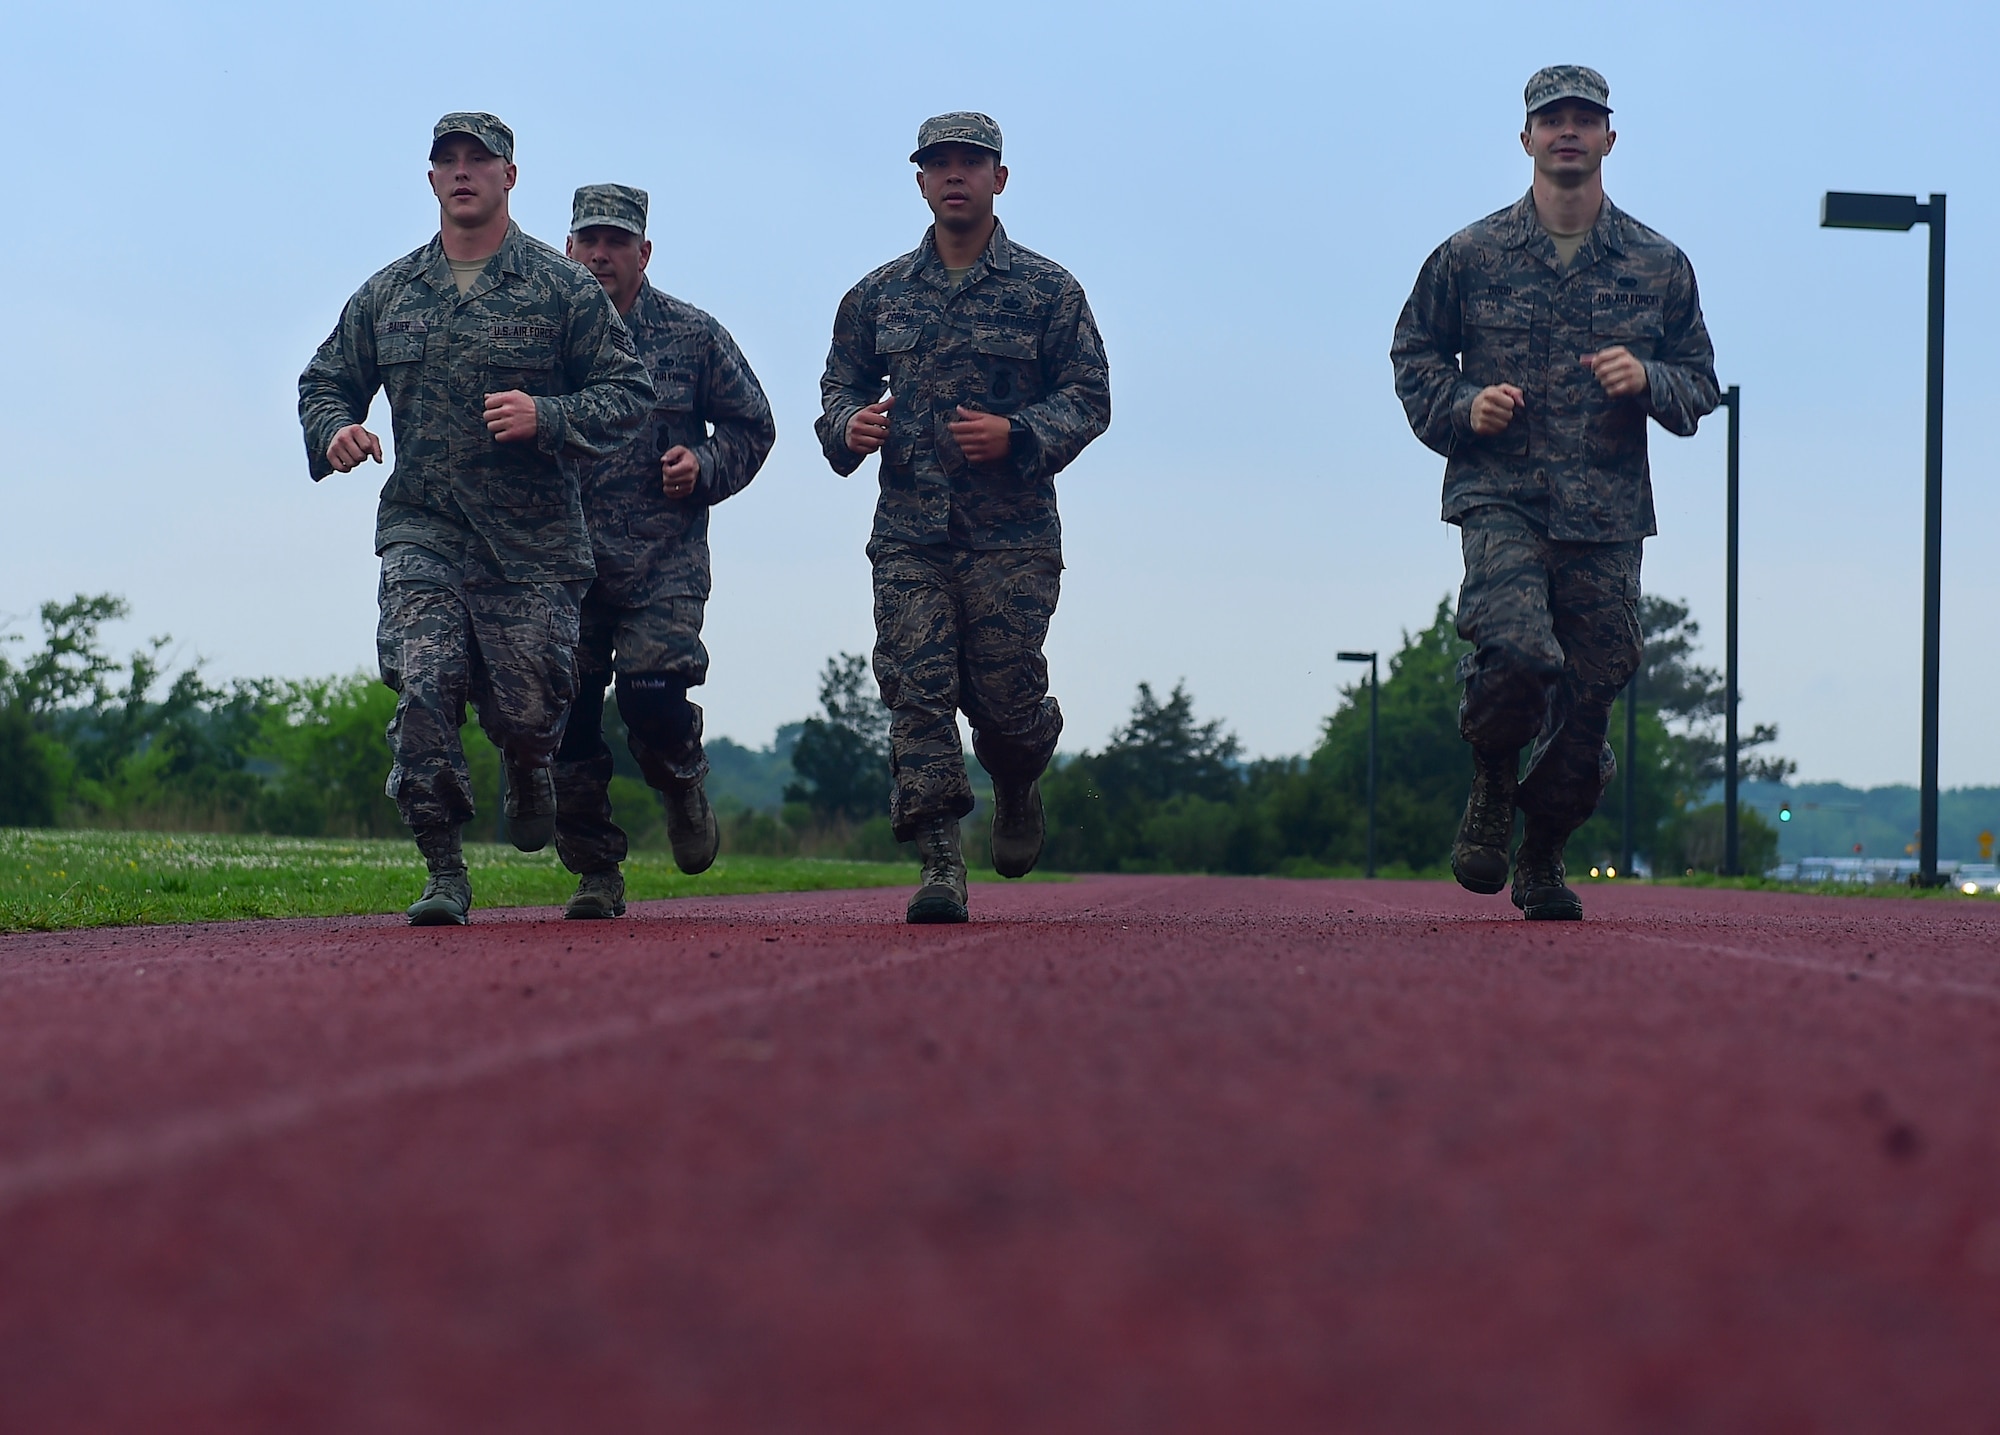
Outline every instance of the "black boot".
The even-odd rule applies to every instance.
[[[1544,819],[1530,815],[1527,820],[1525,833],[1515,864],[1511,901],[1531,920],[1581,921],[1584,907],[1578,894],[1566,886],[1563,851],[1569,832]]]
[[[545,849],[555,834],[557,803],[552,771],[546,766],[528,769],[516,768],[510,763],[507,768],[507,786],[504,805],[509,840],[521,852],[537,852]]]
[[[1004,878],[1020,878],[1033,870],[1041,854],[1045,837],[1045,820],[1038,780],[1021,781],[996,778],[994,785],[994,806],[991,837],[992,862],[996,872]]]
[[[1486,896],[1500,892],[1507,882],[1517,783],[1518,752],[1474,749],[1475,773],[1468,800],[1452,850],[1451,868],[1461,887]]]
[[[936,818],[926,823],[918,832],[915,840],[922,862],[922,884],[907,907],[906,921],[911,924],[962,923],[968,920],[968,896],[965,866],[960,848],[959,823],[956,818]]]
[[[472,893],[467,868],[463,858],[459,827],[448,826],[421,830],[416,833],[417,845],[425,857],[429,876],[420,899],[406,910],[409,923],[416,926],[465,925],[468,920]]]

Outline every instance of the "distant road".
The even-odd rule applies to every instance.
[[[1534,925],[1447,885],[1127,877],[976,890],[970,927],[907,929],[898,890],[645,903],[619,923],[567,924],[527,910],[440,932],[369,918],[0,938],[0,1430],[1142,1432],[1993,1431],[2000,1390],[2000,905],[1590,887],[1582,926]]]

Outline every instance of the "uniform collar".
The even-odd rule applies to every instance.
[[[455,280],[442,244],[441,232],[434,236],[428,248],[422,276],[431,287],[440,293],[448,292],[457,297]],[[506,234],[496,255],[498,272],[518,276],[525,274],[523,255],[526,239],[518,224],[510,219]],[[468,299],[478,296],[492,287],[490,270],[479,277],[463,297]]]
[[[627,327],[632,329],[653,324],[663,317],[662,293],[642,273],[640,289],[631,308],[623,317]]]
[[[1580,270],[1606,253],[1622,257],[1626,254],[1625,230],[1626,218],[1607,195],[1602,202],[1599,214],[1573,265],[1566,269],[1561,264],[1553,243],[1537,217],[1532,188],[1508,213],[1508,247],[1526,250],[1560,273]]]
[[[1002,224],[996,217],[994,229],[987,246],[974,266],[1002,272],[1011,270],[1011,248]],[[935,246],[935,224],[926,230],[923,240],[906,267],[904,276],[914,279],[924,272],[927,267],[936,267],[938,284],[944,285],[943,265]]]

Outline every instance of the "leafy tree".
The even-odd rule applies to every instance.
[[[1198,724],[1184,681],[1162,703],[1149,683],[1140,683],[1131,717],[1099,754],[1083,753],[1053,768],[1041,783],[1050,832],[1043,862],[1054,870],[1263,870],[1272,855],[1259,813],[1243,801],[1246,786],[1238,739],[1218,719]]]
[[[888,732],[890,716],[874,690],[866,657],[844,652],[828,659],[819,683],[823,716],[809,718],[801,725],[791,761],[799,780],[786,786],[785,801],[807,803],[816,817],[861,822],[887,814],[890,783]]]
[[[55,824],[60,781],[47,739],[42,736],[24,708],[11,701],[0,703],[0,827],[45,827]]]
[[[1390,656],[1378,701],[1377,851],[1379,864],[1426,871],[1447,861],[1471,773],[1470,753],[1458,732],[1459,662],[1472,646],[1457,636],[1449,601],[1440,600],[1430,625],[1416,634],[1405,633],[1401,650]],[[1368,724],[1367,684],[1364,679],[1342,689],[1343,706],[1325,721],[1323,740],[1292,781],[1274,783],[1266,801],[1286,855],[1324,866],[1358,867],[1365,861]]]
[[[1642,714],[1650,706],[1680,741],[1678,756],[1683,760],[1688,801],[1724,779],[1726,755],[1723,731],[1726,715],[1726,685],[1719,671],[1696,664],[1692,657],[1701,630],[1687,604],[1648,594],[1641,597],[1640,617],[1645,649],[1637,684]],[[1777,755],[1755,753],[1778,740],[1776,724],[1760,724],[1739,735],[1739,780],[1781,782],[1797,771],[1796,763]],[[1614,746],[1623,733],[1622,716],[1613,730]]]
[[[396,705],[396,695],[372,675],[360,671],[346,677],[285,683],[262,712],[254,751],[277,769],[258,807],[261,824],[269,830],[300,835],[389,836],[403,830],[395,806],[383,791],[390,760],[383,735]]]

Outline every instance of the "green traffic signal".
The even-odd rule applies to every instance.
[[[1780,823],[1789,823],[1792,819],[1792,812],[1788,803],[1781,805],[1779,816]]]

